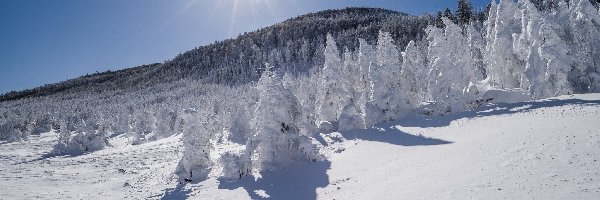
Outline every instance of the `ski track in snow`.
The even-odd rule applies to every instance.
[[[329,161],[307,164],[277,171],[262,173],[260,177],[247,177],[231,182],[211,179],[198,183],[183,185],[178,184],[173,173],[181,156],[181,136],[176,136],[140,145],[126,145],[126,138],[116,137],[111,139],[113,147],[80,156],[44,157],[56,142],[57,136],[54,132],[31,137],[28,141],[9,143],[0,141],[0,199],[86,199],[96,197],[103,199],[256,199],[267,197],[274,199],[531,199],[600,199],[600,94],[587,94],[561,97],[531,102],[504,104],[483,107],[478,110],[438,117],[415,116],[404,120],[380,125],[372,129],[347,132],[324,135],[323,139],[329,146],[322,148]]]

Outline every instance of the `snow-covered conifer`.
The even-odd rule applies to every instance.
[[[373,98],[372,99],[373,105],[378,108],[381,113],[380,118],[377,120],[378,122],[391,120],[399,118],[405,114],[406,110],[410,108],[407,99],[403,94],[400,87],[400,83],[401,65],[400,60],[401,58],[397,48],[393,43],[393,39],[389,33],[380,31],[376,49],[376,66],[370,68],[370,78]]]
[[[63,119],[64,120],[60,120],[59,131],[59,136],[57,144],[55,144],[53,149],[51,153],[53,155],[63,155],[67,153],[67,145],[69,144],[71,137],[71,133],[68,129],[68,127],[67,122]]]
[[[200,181],[207,178],[213,164],[210,156],[210,152],[213,147],[210,142],[215,133],[213,131],[218,130],[218,125],[209,122],[209,121],[214,122],[216,116],[210,114],[210,110],[205,113],[200,113],[194,108],[188,108],[184,110],[184,130],[182,139],[184,150],[182,158],[179,163],[176,172],[179,176],[180,179],[190,179],[194,181]]]
[[[582,93],[589,92],[600,92],[600,9],[596,10],[594,6],[587,0],[572,0],[569,9],[569,21],[562,23],[570,25],[570,32],[572,36],[573,43],[572,54],[575,67],[573,68],[571,82],[574,92]]]
[[[513,34],[516,31],[521,29],[519,8],[513,0],[500,0],[500,3],[496,6],[494,2],[492,2],[493,6],[491,12],[495,12],[490,14],[490,19],[495,19],[495,21],[488,24],[489,29],[486,38],[487,50],[484,56],[487,68],[489,82],[492,86],[496,86],[502,88],[518,88],[523,87],[523,82],[524,78],[523,73],[525,69],[513,53]],[[497,9],[494,11],[493,8]]]
[[[309,138],[299,134],[299,129],[297,123],[301,115],[299,105],[293,94],[283,86],[281,78],[275,74],[268,63],[267,68],[263,73],[257,85],[259,94],[259,98],[254,117],[251,124],[255,132],[248,142],[247,146],[252,164],[252,172],[258,172],[286,167],[298,162],[316,159],[316,155],[309,155],[314,149]]]
[[[409,104],[416,107],[419,103],[427,99],[426,95],[427,93],[427,76],[428,78],[427,57],[426,52],[423,48],[422,42],[417,42],[411,41],[407,46],[404,53],[401,55],[403,56],[402,71],[400,77],[401,85],[401,92],[405,94],[408,99]]]
[[[371,77],[370,75],[371,69],[375,64],[375,52],[374,48],[370,45],[363,39],[359,39],[359,48],[357,58],[357,62],[359,74],[358,81],[356,89],[361,95],[359,99],[358,98],[359,112],[363,115],[362,117],[364,120],[365,128],[369,128],[376,124],[378,119],[380,115],[378,110],[373,104],[373,95]]]
[[[547,94],[543,96],[533,97],[536,98],[544,98],[561,95],[572,94],[572,90],[567,78],[568,75],[571,70],[572,63],[570,55],[570,49],[560,35],[564,35],[564,30],[553,20],[547,19],[542,22],[540,29],[541,44],[540,42],[540,56],[545,61],[546,69],[546,81],[548,82],[550,91],[552,91],[552,94]]]
[[[436,103],[436,112],[440,113],[453,112],[459,112],[470,108],[477,98],[478,92],[475,86],[474,70],[471,61],[472,60],[469,47],[466,43],[467,40],[462,33],[462,29],[447,18],[443,18],[445,26],[444,30],[434,27],[429,27],[427,31],[429,43],[428,56],[431,71],[430,76],[431,81],[429,88],[433,99]]]
[[[75,132],[73,136],[68,143],[66,153],[74,155],[90,152],[97,151],[105,148],[109,144],[107,139],[108,135],[106,132],[98,131],[97,130],[98,125],[94,119],[88,117],[87,121],[82,119],[77,123]]]
[[[296,97],[300,106],[301,112],[301,116],[298,125],[300,129],[300,134],[308,137],[312,137],[318,132],[316,107],[315,103],[317,99],[317,91],[314,89],[317,88],[320,83],[320,76],[315,73],[309,73],[309,75],[299,77],[295,80],[297,85],[293,93]]]
[[[360,102],[363,95],[361,89],[362,83],[360,75],[360,68],[358,65],[351,52],[346,48],[343,55],[343,68],[342,72],[343,76],[342,82],[343,84],[343,88],[347,91],[348,95],[348,103],[341,111],[338,122],[338,131],[344,131],[351,130],[362,129],[366,128],[364,122],[364,116],[361,111],[361,106]]]
[[[321,121],[336,122],[337,121],[342,109],[349,104],[349,93],[344,87],[343,82],[342,63],[336,43],[331,35],[327,34],[327,44],[324,52],[325,58],[324,66],[321,72],[321,80],[318,88],[317,103],[318,125]]]
[[[540,36],[540,30],[542,23],[542,15],[535,6],[535,5],[526,1],[521,5],[521,34],[515,34],[517,37],[514,42],[514,51],[518,58],[525,62],[526,69],[524,72],[528,82],[528,89],[533,97],[539,97],[544,96],[549,93],[546,77],[547,69],[545,64],[540,55],[540,47],[542,40]]]

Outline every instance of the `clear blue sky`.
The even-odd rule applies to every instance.
[[[234,37],[241,33],[255,30],[299,15],[331,8],[342,8],[352,6],[378,7],[415,14],[432,13],[447,8],[455,9],[456,0],[93,0],[0,0],[0,93],[31,88],[49,83],[53,83],[98,71],[115,70],[168,60],[180,53],[216,41]],[[490,0],[472,0],[476,8],[484,8]]]

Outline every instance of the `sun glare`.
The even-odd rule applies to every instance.
[[[223,17],[227,16],[228,30],[228,35],[234,35],[235,27],[240,23],[256,23],[259,12],[265,12],[272,17],[276,16],[275,15],[274,9],[274,4],[272,0],[218,0],[213,2],[210,10],[210,14],[207,22],[211,22],[216,17]],[[209,6],[211,3],[207,2],[202,2],[203,6]],[[192,5],[195,4],[199,1],[196,0],[191,3],[188,3]]]

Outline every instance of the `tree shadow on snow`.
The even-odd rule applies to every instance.
[[[70,152],[58,153],[48,152],[43,155],[38,159],[36,160],[52,158],[56,157],[71,158],[86,155],[94,152],[85,152],[81,151],[83,152]]]
[[[408,118],[397,121],[396,125],[407,127],[420,127],[424,128],[431,127],[444,127],[449,125],[452,121],[464,118],[468,119],[481,117],[502,115],[527,112],[542,108],[547,108],[571,105],[600,105],[600,100],[565,99],[548,99],[544,100],[531,102],[507,103],[501,103],[484,105],[475,110],[458,113],[453,113],[443,116],[420,116]]]
[[[371,141],[383,142],[395,145],[406,146],[419,146],[438,145],[449,144],[453,142],[434,138],[425,137],[420,135],[414,135],[406,133],[395,128],[394,127],[386,126],[387,122],[386,124],[379,125],[374,128],[363,130],[357,130],[341,133],[345,139],[349,140],[356,139]],[[389,128],[381,128],[383,127],[391,127]]]
[[[221,181],[218,188],[221,189],[225,189],[234,190],[238,188],[244,188],[252,199],[261,199],[265,198],[274,199],[307,199],[305,200],[317,199],[316,189],[326,187],[329,183],[329,178],[326,172],[332,164],[328,161],[321,161],[317,162],[274,171],[260,173],[262,177],[256,180],[254,176],[248,176],[236,181],[226,182],[228,181]]]
[[[161,200],[169,200],[186,199],[188,198],[191,191],[190,189],[185,189],[184,184],[179,184],[174,188],[165,190],[165,193],[162,195]]]

